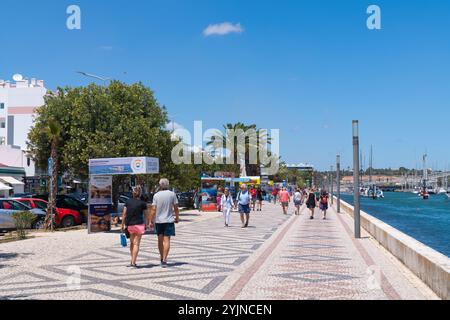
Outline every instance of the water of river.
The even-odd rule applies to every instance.
[[[361,209],[366,212],[412,237],[449,257],[450,257],[450,200],[444,195],[430,196],[430,200],[424,200],[411,193],[385,193],[385,198],[374,200],[367,198],[361,198]],[[353,205],[353,197],[350,195],[342,195],[341,199]]]

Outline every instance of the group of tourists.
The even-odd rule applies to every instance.
[[[326,220],[326,216],[329,204],[329,195],[326,190],[318,191],[315,187],[308,190],[297,188],[292,196],[285,186],[281,190],[276,192],[276,196],[281,204],[283,214],[287,215],[288,213],[289,204],[292,197],[294,204],[294,215],[300,215],[302,205],[306,203],[306,207],[311,211],[310,219],[314,219],[315,209],[319,208],[323,214],[323,219]],[[235,200],[231,194],[229,188],[225,188],[224,194],[220,197],[220,207],[223,214],[225,227],[229,227],[231,213],[234,209],[239,212],[242,224],[242,228],[247,228],[248,226],[251,209],[252,205],[255,212],[255,198],[258,202],[258,207],[257,211],[262,211],[262,197],[258,193],[260,189],[248,189],[246,185],[242,184]],[[256,193],[251,190],[257,190]]]
[[[179,215],[178,200],[176,194],[169,190],[169,180],[162,178],[159,182],[159,191],[153,196],[153,200],[151,205],[141,199],[142,192],[142,188],[139,186],[134,187],[132,191],[133,195],[125,204],[122,216],[122,223],[121,228],[122,232],[128,235],[130,239],[130,250],[131,258],[130,267],[137,268],[137,259],[139,252],[142,237],[147,230],[154,230],[158,237],[158,246],[160,257],[160,264],[163,269],[168,266],[167,261],[170,248],[170,241],[172,236],[175,236],[175,224],[179,222]]]
[[[169,181],[162,178],[159,182],[159,190],[153,197],[152,205],[142,200],[142,190],[140,186],[133,187],[133,197],[127,200],[123,210],[121,230],[129,236],[130,240],[131,267],[137,268],[137,262],[142,236],[148,230],[155,231],[158,237],[158,245],[161,267],[167,268],[167,259],[169,254],[171,237],[175,236],[175,224],[179,222],[179,215],[178,200],[176,194],[169,190]],[[220,198],[220,209],[223,214],[225,227],[229,227],[231,214],[233,209],[239,211],[241,223],[241,228],[248,228],[251,210],[262,211],[262,204],[264,197],[262,188],[247,188],[247,184],[242,184],[234,200],[229,188],[225,188]],[[308,190],[297,188],[292,194],[284,187],[279,191],[275,187],[271,195],[281,203],[283,214],[287,215],[291,198],[293,199],[295,215],[300,215],[302,206],[304,203],[311,213],[310,219],[314,219],[315,210],[318,206],[323,213],[323,217],[325,221],[328,208],[329,196],[325,190],[319,191],[314,187]]]
[[[302,192],[297,188],[296,195],[298,192],[297,199],[301,200],[295,203],[296,207],[296,214],[300,214],[300,207],[305,199],[306,199],[305,203],[307,208],[311,211],[310,220],[314,219],[315,210],[318,206],[323,215],[323,220],[326,220],[326,216],[328,208],[329,202],[329,195],[326,190],[319,191],[315,188],[311,188],[307,193],[304,189]]]
[[[221,206],[224,217],[225,227],[229,227],[230,221],[230,216],[233,208],[238,210],[241,220],[242,224],[241,228],[247,228],[249,223],[249,219],[251,210],[251,204],[253,207],[253,211],[255,211],[255,205],[258,201],[258,211],[262,211],[262,194],[260,189],[248,189],[246,184],[242,184],[238,193],[235,200],[233,198],[230,192],[229,188],[225,188],[224,193],[221,198]],[[257,191],[252,193],[251,190]]]
[[[261,188],[260,186],[256,187],[252,186],[249,186],[248,189],[249,192],[251,197],[251,210],[256,211],[262,211],[262,203],[266,196],[266,191],[262,189]],[[223,201],[223,196],[225,195],[225,191],[227,191],[230,195],[230,191],[229,187],[224,189],[220,188],[219,187],[216,200],[217,204],[217,211],[222,212],[224,208],[222,203]]]
[[[314,219],[315,209],[318,207],[323,213],[323,219],[326,220],[326,216],[328,208],[329,200],[329,196],[326,190],[318,191],[315,187],[308,190],[304,189],[296,188],[294,194],[293,192],[292,197],[294,204],[294,215],[300,215],[301,210],[301,206],[305,203],[307,208],[311,211],[310,219]],[[277,198],[281,204],[283,214],[287,215],[288,211],[289,204],[291,201],[291,195],[285,186],[279,192],[277,188],[273,188],[272,195],[276,204]]]

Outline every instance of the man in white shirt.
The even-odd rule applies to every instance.
[[[153,205],[150,218],[150,228],[155,227],[156,234],[158,235],[158,245],[161,261],[161,267],[166,268],[167,266],[167,259],[170,248],[170,240],[172,236],[175,236],[175,223],[179,223],[179,215],[178,200],[176,194],[169,190],[169,179],[162,179],[159,181],[160,191],[155,194],[153,198]]]

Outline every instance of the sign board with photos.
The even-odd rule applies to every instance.
[[[128,157],[126,158],[117,158],[95,159],[89,159],[89,175],[124,175],[147,174],[159,174],[159,159],[150,157]]]
[[[109,231],[111,230],[112,199],[112,176],[91,176],[89,186],[89,207],[88,230],[89,233],[95,233]]]
[[[88,233],[94,233],[110,231],[113,205],[112,196],[112,175],[159,174],[159,159],[150,157],[127,157],[125,158],[116,158],[94,159],[89,159],[89,173],[90,177],[89,184],[89,203],[88,226]]]

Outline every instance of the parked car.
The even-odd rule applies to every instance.
[[[74,198],[82,202],[87,205],[89,200],[89,196],[88,193],[71,193],[66,195]]]
[[[44,210],[37,208],[32,208],[16,200],[12,199],[0,199],[0,230],[15,230],[15,222],[12,215],[16,212],[25,211],[29,211],[34,214],[36,218],[32,225],[32,229],[39,229],[43,228],[46,214]]]
[[[185,192],[181,193],[177,193],[178,201],[178,206],[180,207],[189,208],[193,208],[194,206],[194,193],[190,192]]]
[[[126,201],[130,199],[130,198],[124,195],[120,195],[122,196],[119,196],[118,203],[118,212],[119,216],[122,214]]]
[[[19,194],[15,194],[11,197],[14,198],[33,198],[35,195],[31,193],[17,193]]]
[[[57,226],[64,228],[70,227],[82,224],[83,219],[79,211],[71,209],[60,208],[56,208],[55,222]],[[48,206],[48,202],[42,199],[32,198],[21,198],[17,199],[14,199],[32,208],[37,208],[46,211]]]
[[[83,202],[67,195],[57,195],[56,202],[56,207],[58,208],[75,210],[75,211],[79,212],[82,218],[82,223],[86,223],[87,222],[88,212],[88,205],[83,203]],[[41,199],[48,201],[48,195],[39,195],[35,197]]]

